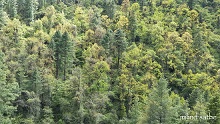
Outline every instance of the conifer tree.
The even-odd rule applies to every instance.
[[[10,73],[5,64],[4,55],[1,51],[0,54],[0,92],[0,123],[3,124],[12,124],[12,120],[14,113],[16,109],[15,106],[14,107],[12,103],[18,96],[18,84],[15,82],[8,82],[7,75],[9,73]]]
[[[10,11],[10,15],[12,18],[16,17],[17,13],[17,0],[12,0],[11,3],[12,5],[10,9],[12,9]]]
[[[63,73],[62,71],[63,75],[63,80],[66,80],[66,72],[68,60],[68,49],[69,51],[68,44],[69,46],[68,41],[69,43],[68,39],[69,40],[68,34],[66,31],[62,36],[61,40],[63,48],[62,49],[62,58],[63,64],[62,62],[63,66]]]
[[[43,117],[42,124],[53,124],[54,122],[53,118],[53,114],[51,108],[50,108],[47,106],[45,106],[43,110]]]
[[[64,32],[63,35],[59,32],[61,31],[56,31],[56,32],[53,37],[53,39],[49,46],[54,52],[55,66],[56,69],[55,76],[58,79],[66,80],[67,72],[69,68],[70,70],[73,66],[73,60],[75,55],[73,49],[73,43],[70,42],[70,40],[69,36],[67,32]]]
[[[75,115],[74,123],[84,124],[83,123],[85,113],[84,106],[84,99],[85,101],[84,94],[84,89],[85,91],[84,85],[82,79],[82,75],[81,68],[78,68],[78,67],[73,70],[73,74],[75,75],[72,80],[74,88],[76,88],[74,95],[74,99],[73,97],[74,103],[75,105],[73,109],[74,111],[74,117]]]
[[[149,98],[149,104],[146,117],[147,117],[145,123],[152,124],[170,124],[171,122],[171,116],[172,118],[171,110],[172,110],[170,97],[169,96],[169,89],[167,88],[167,84],[168,82],[164,79],[162,77],[154,87],[151,92]]]
[[[209,120],[209,123],[212,124],[219,124],[220,122],[220,97],[218,92],[217,94],[212,97],[208,105],[208,109],[210,114],[212,115],[210,116],[217,116],[213,119]]]
[[[129,111],[128,121],[127,119],[128,124],[137,124],[138,123],[138,119],[142,113],[140,109],[141,106],[142,108],[142,104],[139,102],[139,98],[136,96],[134,99],[133,105],[131,109],[131,111]]]
[[[108,30],[107,31],[101,42],[101,44],[104,48],[107,56],[109,56],[112,50],[112,48],[114,40],[114,32],[110,29]]]
[[[0,0],[0,28],[5,24],[4,13],[4,9],[3,11],[4,7],[4,0]]]
[[[129,33],[129,37],[131,37],[128,39],[132,41],[130,42],[134,42],[136,37],[136,31],[138,26],[137,22],[138,24],[138,17],[140,16],[139,9],[140,11],[140,7],[138,3],[134,3],[130,8],[129,15],[128,20],[129,18],[129,24],[128,26],[130,31]]]
[[[41,8],[45,7],[45,6],[47,2],[46,1],[48,0],[38,0],[39,2],[39,8]]]
[[[33,21],[34,21],[35,17],[35,14],[38,8],[38,1],[36,0],[22,0],[18,2],[17,1],[18,7],[18,11],[17,11],[19,15],[23,18],[24,21],[28,24]]]
[[[106,13],[109,17],[110,18],[112,19],[114,16],[116,7],[115,2],[115,0],[105,0],[104,3],[103,7],[104,9],[104,13]]]
[[[206,121],[208,121],[208,119],[201,119],[204,117],[208,115],[206,111],[207,109],[206,103],[204,98],[204,94],[203,93],[199,93],[201,94],[198,94],[196,100],[195,98],[196,102],[196,103],[194,107],[193,106],[194,114],[198,116],[199,116],[199,118],[195,120],[193,120],[193,123],[196,124],[210,124]]]
[[[115,32],[115,44],[114,44],[116,48],[117,62],[116,63],[118,71],[119,73],[120,69],[120,61],[122,53],[124,52],[127,46],[126,38],[124,33],[121,29],[117,29]]]
[[[54,52],[55,66],[56,69],[55,76],[57,79],[60,77],[61,63],[62,60],[60,59],[62,59],[60,53],[61,55],[62,50],[61,49],[61,40],[62,36],[60,31],[56,31],[56,33],[54,34],[52,42],[50,43],[50,47],[52,48]]]
[[[27,3],[28,11],[27,9],[27,14],[28,20],[26,21],[31,22],[34,20],[34,0],[28,0]]]

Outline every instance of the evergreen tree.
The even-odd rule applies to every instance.
[[[0,0],[0,28],[5,24],[4,11],[4,0]]]
[[[55,73],[55,77],[58,79],[60,77],[62,60],[61,53],[62,53],[61,44],[60,45],[62,36],[60,31],[56,31],[56,33],[54,34],[52,42],[50,43],[50,47],[52,48],[54,52],[55,66],[56,70]]]
[[[18,7],[17,13],[18,11],[18,13],[26,23],[27,24],[28,24],[33,21],[34,21],[35,17],[35,14],[38,8],[38,1],[36,0],[22,0],[18,2],[17,1]]]
[[[17,107],[18,113],[17,111],[17,116],[21,115],[22,120],[18,120],[21,121],[18,123],[38,123],[40,116],[41,108],[41,104],[40,104],[41,102],[38,95],[31,91],[31,92],[23,90],[20,95],[18,99],[16,101]]]
[[[27,14],[27,21],[30,22],[34,21],[34,15],[35,11],[34,8],[35,10],[34,5],[34,0],[27,0],[27,9],[28,7]]]
[[[104,8],[103,13],[106,13],[104,14],[108,15],[108,17],[112,19],[114,16],[116,7],[115,2],[115,0],[105,0],[103,4],[104,4],[103,7]]]
[[[210,124],[219,124],[220,122],[220,116],[219,118],[220,114],[220,97],[218,92],[217,94],[212,97],[208,105],[208,112],[209,112],[211,116],[217,116],[213,119],[208,120]]]
[[[13,103],[18,96],[18,85],[17,83],[13,81],[13,82],[8,81],[7,76],[10,73],[6,66],[4,62],[5,62],[5,58],[3,53],[1,51],[0,53],[0,92],[1,90],[0,97],[0,123],[5,124],[12,124],[12,121],[16,108],[17,107],[13,106]]]
[[[38,0],[39,2],[39,9],[44,8],[46,6],[47,0]]]
[[[40,94],[42,90],[42,78],[39,71],[38,71],[36,68],[32,74],[31,79],[32,83],[31,81],[31,86],[29,87],[32,87],[27,89],[30,89],[36,93],[36,94]]]
[[[90,21],[89,25],[92,30],[94,30],[100,25],[101,21],[100,16],[101,16],[99,8],[95,7],[92,8],[91,7],[89,13],[90,11],[89,15],[92,17],[90,17]]]
[[[195,106],[193,107],[194,113],[195,115],[199,116],[199,118],[195,120],[193,120],[193,123],[198,124],[210,124],[206,121],[208,121],[207,119],[203,119],[200,117],[204,117],[208,115],[206,109],[207,111],[207,106],[204,98],[204,94],[202,93],[201,93],[197,95],[196,102]]]
[[[13,0],[9,1],[12,3],[10,3],[11,5],[9,9],[10,11],[9,10],[10,17],[15,18],[17,15],[17,0]]]
[[[53,115],[51,108],[50,108],[47,106],[45,106],[43,110],[43,117],[42,124],[54,124]]]
[[[129,25],[128,25],[130,33],[129,31],[129,38],[130,36],[129,40],[132,42],[134,42],[136,37],[136,32],[138,25],[138,17],[140,17],[140,12],[139,14],[140,7],[138,3],[134,3],[130,8],[129,13]]]
[[[188,98],[189,104],[190,108],[191,107],[195,106],[197,98],[201,93],[202,95],[202,91],[198,88],[194,89],[190,95],[189,100]]]
[[[101,42],[101,44],[104,48],[107,56],[111,56],[109,55],[111,54],[114,41],[114,32],[110,29],[108,30],[107,31]]]
[[[64,33],[62,36],[61,41],[61,45],[63,46],[59,46],[59,47],[63,47],[61,52],[62,59],[63,63],[62,61],[62,66],[63,70],[62,68],[63,74],[63,80],[66,80],[67,73],[68,71],[68,67],[69,69],[73,67],[70,66],[73,64],[73,55],[74,55],[73,51],[70,51],[73,49],[70,43],[70,39],[68,34],[69,33],[65,32]],[[56,47],[58,48],[58,46]]]
[[[187,3],[190,9],[194,9],[195,4],[195,0],[188,0],[188,2]]]
[[[134,102],[131,108],[131,111],[129,111],[129,114],[127,122],[129,124],[137,124],[140,116],[142,113],[141,109],[139,109],[143,106],[140,102],[138,97],[137,96],[134,98]]]
[[[76,88],[74,95],[74,99],[73,97],[74,103],[75,105],[73,111],[74,109],[74,118],[75,116],[74,122],[76,123],[83,124],[85,112],[84,107],[84,100],[85,100],[84,96],[85,96],[84,92],[85,88],[84,87],[85,85],[83,83],[81,68],[75,68],[73,72],[73,73],[75,76],[74,78],[73,76],[72,83],[73,81],[73,86],[76,85],[74,88]]]
[[[127,46],[126,38],[124,33],[121,29],[117,29],[115,32],[115,43],[114,44],[116,48],[116,53],[117,59],[116,66],[118,70],[119,73],[120,70],[120,61],[122,53],[124,52]]]
[[[146,121],[143,123],[154,124],[161,124],[161,123],[165,124],[169,124],[171,123],[172,111],[171,100],[169,96],[169,89],[167,87],[167,83],[168,83],[165,79],[161,78],[158,82],[153,88],[151,94],[150,92],[148,108],[146,117],[147,117]]]

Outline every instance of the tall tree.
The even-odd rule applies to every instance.
[[[129,22],[129,26],[128,24],[129,30],[129,40],[131,40],[131,42],[134,42],[136,37],[136,33],[137,35],[136,31],[138,26],[138,19],[140,18],[140,14],[139,10],[140,12],[140,7],[138,3],[134,3],[134,5],[133,3],[129,9],[129,18],[128,16]]]
[[[59,30],[57,31],[56,31],[51,42],[49,46],[53,51],[54,52],[55,66],[56,69],[55,76],[58,79],[66,80],[67,76],[68,69],[69,70],[73,68],[73,62],[75,55],[73,49],[73,44],[71,40],[70,42],[69,34],[66,32],[62,33],[64,34],[62,35]]]
[[[62,60],[60,59],[62,59],[60,54],[62,53],[61,47],[61,43],[60,45],[61,41],[62,35],[60,31],[56,31],[56,32],[53,37],[51,44],[50,42],[50,47],[52,48],[54,52],[55,66],[56,70],[55,73],[55,77],[58,79],[60,77],[61,65],[62,64],[61,62]]]
[[[192,123],[199,124],[210,124],[206,121],[208,121],[208,119],[201,119],[201,117],[207,116],[208,115],[206,109],[207,111],[207,107],[206,102],[204,98],[204,94],[202,93],[201,93],[197,95],[196,99],[196,103],[194,107],[193,108],[195,115],[199,116],[200,118],[192,121],[194,122]]]
[[[15,18],[17,15],[17,0],[12,0],[7,3],[11,5],[9,7],[8,10],[9,8],[9,13],[10,17]]]
[[[112,19],[114,16],[116,9],[116,7],[115,0],[105,0],[103,4],[104,4],[103,7],[104,8],[103,13],[106,13],[104,14],[108,15],[108,17]]]
[[[4,11],[4,0],[0,0],[0,27],[1,27],[5,24]]]
[[[32,22],[34,19],[35,8],[34,7],[34,0],[27,0],[27,6],[28,10],[27,11],[27,15],[28,19],[27,20],[28,22]]]
[[[71,67],[73,63],[74,52],[71,50],[73,50],[72,45],[70,41],[69,34],[66,32],[64,32],[62,36],[61,41],[62,46],[57,46],[56,48],[60,47],[64,47],[62,49],[62,53],[61,57],[62,55],[63,70],[62,68],[63,72],[63,80],[66,80],[66,76],[67,76],[68,69],[69,69],[73,68]]]
[[[105,35],[101,41],[101,45],[104,47],[106,55],[109,57],[111,53],[114,41],[114,32],[110,29],[108,30],[107,31]]]
[[[5,124],[12,124],[12,121],[14,113],[16,109],[12,102],[18,97],[18,86],[17,82],[14,81],[16,80],[9,80],[7,75],[10,73],[6,66],[4,62],[5,62],[4,54],[1,51],[0,53],[0,92],[1,90],[0,97],[0,123]]]
[[[35,14],[38,8],[38,1],[36,0],[22,0],[18,2],[18,13],[27,24],[28,24],[33,21],[34,21],[35,17]]]
[[[218,92],[217,94],[212,97],[208,105],[208,109],[210,114],[212,115],[210,116],[216,116],[216,118],[209,120],[209,123],[212,124],[216,124],[220,123],[220,97]]]
[[[152,124],[161,124],[161,123],[165,124],[169,124],[171,123],[172,111],[171,100],[169,96],[169,89],[167,87],[167,83],[168,83],[165,79],[161,78],[161,80],[160,78],[157,84],[156,83],[150,94],[149,99],[149,104],[146,117],[147,117],[145,123]]]
[[[127,44],[125,34],[121,29],[117,29],[115,32],[115,44],[114,44],[116,48],[116,52],[117,60],[116,59],[117,63],[116,61],[116,66],[118,70],[119,73],[120,69],[120,62],[122,53],[126,50]]]

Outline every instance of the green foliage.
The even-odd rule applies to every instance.
[[[70,40],[67,32],[64,32],[62,36],[61,35],[60,31],[56,31],[56,32],[53,37],[53,39],[49,45],[49,46],[53,51],[53,55],[54,53],[56,71],[55,74],[57,79],[61,79],[66,80],[67,74],[69,69],[70,70],[73,66],[73,62],[74,56],[73,45]]]
[[[4,0],[1,0],[0,3],[0,27],[2,27],[5,23],[5,19],[4,16],[5,18],[4,11]]]
[[[114,16],[115,11],[116,7],[115,2],[114,0],[105,0],[103,4],[103,9],[104,7],[103,13],[107,15],[111,18],[115,17]]]
[[[7,124],[5,123],[12,124],[12,122],[15,110],[16,110],[16,107],[14,107],[12,101],[13,101],[18,97],[19,89],[18,91],[18,86],[17,82],[11,82],[11,81],[7,79],[8,75],[10,72],[11,71],[7,70],[7,66],[5,64],[5,58],[4,53],[0,52],[0,88],[1,91],[0,96],[0,123]]]
[[[203,94],[201,93],[199,94],[198,94],[196,99],[196,103],[193,109],[194,109],[194,111],[200,118],[200,116],[204,116],[208,115],[206,111],[206,105],[205,101],[203,97]],[[199,118],[199,119],[194,121],[195,124],[208,124],[207,120],[203,120]]]
[[[0,86],[0,123],[7,124],[13,123],[42,124],[121,124],[154,124],[158,123],[177,124],[192,123],[219,124],[219,104],[220,60],[219,50],[220,36],[220,0],[120,0],[7,0],[0,0]],[[217,117],[216,119],[202,120],[181,119],[180,116],[191,115],[205,116],[210,114]]]
[[[209,120],[209,123],[216,124],[220,122],[219,113],[220,115],[220,108],[219,110],[220,103],[219,105],[220,101],[219,102],[220,99],[218,94],[217,94],[213,96],[210,101],[208,107],[208,112],[214,116],[216,116],[216,118],[212,120]]]
[[[116,65],[119,73],[120,69],[120,62],[121,56],[123,52],[123,50],[124,52],[127,46],[126,38],[124,33],[121,29],[117,29],[115,32],[115,41],[114,45],[116,49],[115,48],[116,54],[117,59],[116,61]]]
[[[48,106],[44,106],[46,107],[43,109],[44,114],[43,112],[43,117],[42,124],[49,124],[47,123],[52,124],[54,123],[53,117],[53,114],[51,108],[48,107]]]

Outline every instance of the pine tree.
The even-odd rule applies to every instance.
[[[193,120],[193,123],[196,124],[209,124],[207,121],[207,119],[201,119],[201,117],[204,117],[208,115],[206,111],[207,109],[206,103],[204,98],[204,94],[200,92],[197,96],[195,100],[196,100],[196,103],[194,107],[193,108],[194,111],[193,111],[195,115],[199,116],[199,118],[195,120]]]
[[[35,14],[38,8],[38,1],[36,0],[21,0],[17,2],[18,7],[17,10],[18,13],[27,24],[30,24],[30,22],[34,21],[35,17]]]
[[[122,53],[126,50],[127,45],[126,38],[124,33],[121,29],[117,29],[115,32],[115,43],[114,44],[116,48],[116,52],[117,60],[116,65],[119,73],[120,69],[120,61]]]
[[[12,120],[14,113],[17,107],[13,106],[12,102],[17,98],[18,94],[18,84],[15,82],[8,82],[8,79],[6,78],[8,73],[10,73],[8,69],[7,71],[7,67],[4,62],[5,62],[4,57],[4,55],[1,51],[0,54],[0,89],[1,93],[0,94],[0,123],[3,124],[12,124]]]
[[[75,76],[72,81],[74,86],[76,87],[73,87],[77,89],[76,90],[74,96],[75,96],[73,100],[74,100],[75,104],[74,109],[75,120],[73,121],[76,123],[83,124],[84,117],[85,113],[84,110],[85,112],[84,107],[84,89],[85,91],[84,85],[82,79],[82,75],[81,68],[75,68],[73,72],[73,73]]]
[[[199,88],[195,88],[197,89],[194,89],[190,95],[189,100],[188,98],[189,102],[189,106],[192,108],[196,103],[197,97],[201,94],[202,94],[201,90]]]
[[[23,118],[24,122],[29,123],[27,122],[31,123],[34,123],[35,121],[35,123],[39,121],[41,109],[40,106],[41,108],[41,102],[38,95],[31,91],[31,92],[23,90],[20,95],[16,102],[18,113],[17,111],[17,116],[20,115],[22,115],[22,120]]]
[[[4,9],[3,11],[4,7],[4,0],[0,0],[0,28],[5,24],[4,13]]]
[[[32,83],[33,81],[32,86],[34,88],[31,88],[32,90],[33,91],[37,94],[41,94],[42,92],[43,79],[41,74],[39,70],[35,69],[32,75]]]
[[[46,1],[48,0],[38,0],[39,2],[39,9],[44,8],[46,4]]]
[[[140,4],[140,9],[143,10],[143,7],[147,5],[147,0],[138,0],[139,6]]]
[[[11,3],[12,5],[10,9],[10,15],[12,18],[16,17],[17,13],[17,0],[12,0]]]
[[[149,102],[148,107],[149,107],[147,111],[147,116],[146,114],[147,119],[146,119],[145,123],[152,124],[170,124],[171,122],[172,113],[171,112],[172,108],[171,105],[171,101],[169,95],[169,89],[167,88],[167,84],[168,82],[164,79],[162,77],[154,87],[149,97]]]
[[[141,109],[142,105],[140,102],[138,97],[136,96],[134,99],[133,105],[131,109],[131,111],[129,111],[128,124],[137,124],[138,122],[138,120],[140,116],[142,113],[140,107]]]
[[[42,124],[53,124],[54,122],[53,117],[53,113],[51,109],[52,108],[50,108],[47,106],[46,105],[43,109],[43,115]]]
[[[195,5],[193,4],[195,4],[195,0],[188,0],[187,5],[188,3],[189,8],[192,10],[193,9]]]
[[[100,15],[101,16],[99,9],[96,7],[92,7],[94,8],[90,9],[90,12],[89,10],[91,17],[90,16],[90,21],[89,25],[92,30],[95,30],[101,23]]]
[[[212,115],[210,116],[217,116],[213,119],[210,119],[209,122],[211,124],[219,124],[220,122],[220,97],[218,92],[217,94],[212,97],[208,105],[208,109],[210,114]]]
[[[54,52],[55,66],[56,69],[55,76],[57,79],[60,77],[61,65],[62,60],[61,60],[62,58],[60,54],[62,53],[61,46],[61,40],[62,36],[60,31],[56,31],[56,33],[54,35],[52,40],[50,44],[50,49],[51,47]]]
[[[106,13],[108,16],[108,17],[112,19],[114,16],[116,7],[115,2],[115,0],[105,0],[104,3],[103,8],[105,9],[103,10],[105,14]]]
[[[55,62],[55,69],[56,67],[55,77],[58,79],[66,80],[68,70],[72,69],[73,67],[73,61],[75,57],[75,55],[73,49],[74,44],[70,41],[69,34],[66,32],[64,32],[63,35],[59,32],[61,31],[56,31],[50,44],[49,43],[49,47],[53,50]]]
[[[110,29],[111,30],[107,30],[107,31],[101,42],[101,44],[104,48],[107,56],[109,56],[112,50],[112,48],[114,40],[114,32]]]
[[[27,14],[28,20],[26,21],[31,22],[34,20],[34,0],[28,0],[27,3],[27,9],[28,7]]]
[[[66,74],[67,70],[66,72],[68,61],[68,55],[69,47],[68,49],[69,45],[68,47],[69,43],[68,45],[69,39],[68,34],[66,31],[62,36],[61,40],[62,44],[62,48],[63,46],[62,51],[62,56],[61,54],[62,58],[63,63],[62,61],[63,70],[62,68],[63,72],[62,71],[63,74],[63,80],[66,80]]]
[[[134,42],[136,37],[136,31],[138,26],[137,22],[138,24],[138,17],[140,16],[139,9],[140,11],[140,7],[138,3],[134,3],[130,8],[129,13],[129,18],[128,16],[129,21],[129,25],[128,25],[130,33],[129,31],[129,34],[130,38],[128,39],[132,42]]]

